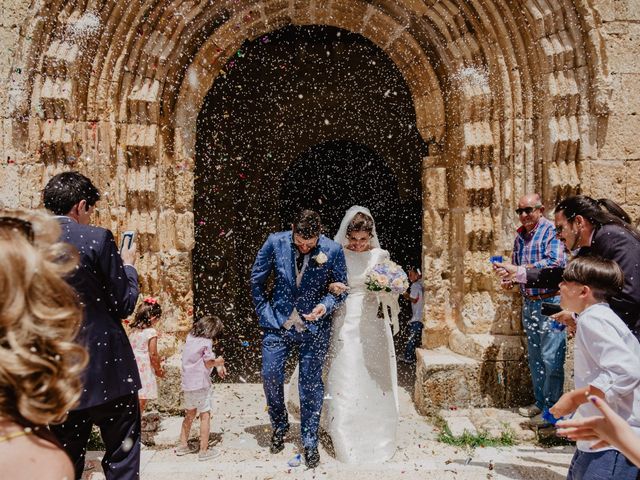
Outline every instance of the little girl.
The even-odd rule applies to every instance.
[[[134,321],[130,324],[131,330],[129,337],[132,348],[134,352],[142,384],[142,388],[139,391],[140,412],[144,412],[147,401],[158,398],[156,377],[163,377],[164,373],[157,348],[157,338],[158,334],[154,327],[160,319],[162,312],[161,307],[154,298],[149,297],[143,300],[136,313]]]
[[[175,451],[178,456],[196,452],[188,446],[189,435],[193,421],[198,413],[200,414],[200,438],[199,461],[206,461],[220,454],[216,449],[208,450],[210,426],[211,396],[211,372],[215,365],[218,375],[223,379],[226,374],[225,362],[222,356],[216,357],[213,351],[213,345],[220,336],[224,328],[221,320],[215,316],[205,316],[196,321],[187,337],[182,356],[182,385],[186,410],[181,430],[179,445]]]

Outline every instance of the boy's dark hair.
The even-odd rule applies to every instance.
[[[293,233],[301,236],[305,239],[315,238],[320,236],[322,229],[321,219],[319,214],[315,211],[306,209],[298,213],[293,220]]]
[[[599,301],[606,301],[611,297],[617,294],[622,290],[624,282],[624,274],[618,264],[614,261],[594,256],[584,256],[575,258],[568,264],[563,273],[563,280],[567,282],[575,282],[590,287],[593,293],[594,298]]]
[[[221,319],[214,315],[206,315],[195,321],[190,332],[192,336],[214,340],[220,336],[224,329],[224,325]]]
[[[130,324],[131,328],[143,329],[151,326],[151,318],[155,317],[159,317],[162,315],[162,311],[161,306],[157,303],[149,303],[145,300],[138,308],[134,320]]]
[[[555,212],[562,212],[570,223],[573,223],[577,215],[582,216],[597,228],[607,224],[614,224],[622,227],[629,231],[637,240],[640,240],[640,232],[629,223],[630,217],[618,204],[609,199],[601,199],[597,200],[587,196],[581,195],[575,195],[564,199],[556,206]]]
[[[346,235],[348,236],[353,232],[365,232],[371,235],[373,231],[374,226],[374,222],[372,218],[368,215],[362,212],[357,212],[354,216],[349,223],[347,227]]]
[[[411,264],[406,267],[406,272],[408,273],[412,271],[421,276],[422,274],[420,267],[419,267],[415,265]]]
[[[43,190],[44,207],[56,215],[66,215],[78,203],[82,200],[86,201],[88,207],[93,206],[100,198],[100,194],[89,178],[88,178],[76,171],[59,173],[51,178]]]

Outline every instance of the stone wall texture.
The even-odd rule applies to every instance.
[[[192,309],[191,252],[194,246],[193,204],[196,120],[206,93],[244,40],[255,38],[288,25],[330,25],[363,35],[384,50],[401,71],[414,100],[418,132],[431,147],[423,162],[423,264],[427,303],[423,358],[433,348],[480,362],[469,382],[482,382],[486,371],[498,371],[496,387],[506,392],[486,397],[484,388],[466,388],[475,393],[466,403],[516,403],[505,378],[514,378],[512,391],[520,391],[523,377],[508,370],[522,371],[523,344],[517,296],[501,293],[491,273],[488,256],[510,252],[516,219],[513,209],[520,195],[539,190],[548,206],[564,196],[578,192],[615,199],[637,220],[640,216],[640,109],[640,2],[633,0],[283,0],[190,1],[174,0],[125,1],[2,0],[0,15],[0,206],[41,207],[40,191],[48,177],[63,170],[77,169],[89,175],[105,195],[95,221],[117,233],[133,227],[139,232],[139,248],[147,253],[138,265],[143,292],[158,297],[167,311],[164,329],[178,339],[190,324]],[[427,404],[430,388],[419,387],[418,403]],[[455,392],[434,392],[434,398],[456,399]],[[176,353],[180,342],[166,342],[166,354]]]

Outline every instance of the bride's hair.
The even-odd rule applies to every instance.
[[[368,232],[371,236],[374,228],[374,223],[372,217],[362,212],[357,212],[353,217],[349,223],[347,227],[346,235],[349,236],[353,232]]]

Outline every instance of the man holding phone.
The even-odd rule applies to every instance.
[[[76,247],[80,256],[79,268],[66,280],[77,292],[83,308],[83,321],[78,336],[78,342],[85,346],[89,354],[89,363],[83,375],[83,393],[79,403],[64,423],[50,427],[74,463],[76,478],[81,478],[84,467],[86,449],[93,424],[99,426],[106,449],[102,462],[106,480],[138,479],[140,463],[140,416],[138,394],[141,384],[133,351],[121,322],[133,312],[139,295],[138,278],[134,265],[136,257],[136,243],[124,242],[120,254],[110,230],[90,225],[91,216],[100,197],[99,192],[89,179],[77,172],[65,172],[52,177],[43,191],[44,206],[58,217],[62,231],[60,240]]]
[[[533,422],[540,426],[545,423],[541,413],[554,405],[563,393],[564,375],[564,366],[566,347],[566,332],[554,327],[554,321],[542,312],[543,303],[550,304],[559,304],[559,294],[557,289],[537,289],[520,286],[520,290],[523,298],[522,323],[527,336],[528,360],[536,403],[519,409],[519,413],[524,416],[533,417]],[[512,259],[513,264],[530,268],[563,267],[567,261],[563,244],[556,237],[555,227],[552,222],[544,217],[544,206],[539,195],[534,193],[523,196],[519,201],[516,211],[521,225],[518,229],[514,244]],[[503,286],[506,290],[514,285],[510,282],[503,282]]]

